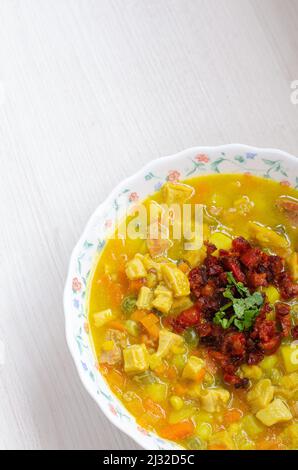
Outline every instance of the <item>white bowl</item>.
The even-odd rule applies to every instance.
[[[180,449],[175,443],[163,439],[139,426],[133,417],[111,391],[107,383],[98,370],[89,332],[86,303],[90,273],[94,267],[95,261],[104,246],[116,218],[116,214],[121,215],[132,201],[141,200],[158,190],[165,181],[173,181],[195,176],[216,173],[248,173],[273,179],[283,184],[298,188],[297,159],[289,154],[275,149],[262,149],[236,144],[216,147],[194,147],[174,155],[154,160],[133,176],[125,180],[116,187],[105,201],[99,206],[91,217],[80,239],[72,252],[64,294],[64,305],[66,324],[66,335],[69,348],[84,386],[110,421],[132,438],[143,448],[152,450],[169,449]]]

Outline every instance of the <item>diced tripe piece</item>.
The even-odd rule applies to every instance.
[[[143,256],[142,261],[147,271],[150,272],[150,271],[155,272],[159,281],[163,280],[162,279],[161,270],[161,264],[158,262],[152,259],[150,255],[148,254],[147,254]]]
[[[117,330],[113,329],[109,329],[106,333],[103,344],[102,345],[102,349],[100,357],[100,363],[105,363],[110,365],[114,365],[122,361],[122,352],[121,348],[126,346],[127,339],[126,334]],[[109,343],[110,347],[106,348]]]
[[[284,249],[288,247],[288,242],[286,238],[280,235],[270,228],[258,224],[254,222],[249,221],[248,224],[250,234],[253,238],[259,242],[261,246],[268,247],[282,248]]]
[[[288,265],[294,281],[297,281],[298,279],[298,254],[297,252],[293,252],[288,259]]]
[[[156,287],[158,283],[158,279],[156,271],[154,269],[150,269],[147,274],[146,281],[146,285],[150,288],[154,288]]]
[[[284,364],[286,371],[286,372],[290,373],[293,372],[298,371],[298,345],[293,343],[290,345],[282,345],[280,349]]]
[[[211,413],[215,412],[219,412],[224,405],[226,405],[230,398],[230,394],[227,390],[219,388],[220,389],[214,389],[206,390],[204,394],[203,392],[200,397],[202,409],[206,411]]]
[[[280,422],[284,422],[288,421],[292,419],[292,415],[287,405],[280,398],[276,398],[268,405],[263,409],[259,410],[256,416],[261,422],[267,426],[271,426],[275,424]]]
[[[155,288],[154,292],[154,296],[162,295],[170,297],[172,300],[173,296],[172,292],[162,281],[161,284],[160,282],[156,288]]]
[[[189,295],[190,291],[190,287],[188,277],[179,269],[175,266],[170,265],[166,264],[162,264],[161,268],[163,279],[166,284],[168,288],[172,290],[175,297],[180,297],[184,296]]]
[[[142,286],[140,289],[138,296],[138,298],[136,304],[139,309],[143,309],[150,310],[153,298],[153,292],[147,287],[146,286]]]
[[[93,314],[94,323],[97,328],[104,326],[104,325],[115,318],[115,316],[111,309],[107,309]]]
[[[182,374],[182,378],[196,381],[198,377],[200,372],[204,369],[206,365],[204,360],[195,356],[190,356],[183,370]]]
[[[136,373],[143,372],[149,368],[149,355],[145,345],[143,344],[136,344],[123,349],[124,364],[124,368],[125,372],[130,373]]]
[[[163,185],[162,189],[162,193],[163,199],[166,204],[180,203],[184,203],[185,202],[193,196],[194,190],[192,187],[185,184],[172,182],[168,182]]]
[[[181,336],[171,332],[169,330],[163,329],[162,329],[159,334],[159,345],[156,354],[159,357],[165,357],[171,350],[174,347],[182,345],[184,343],[184,339]]]
[[[152,302],[152,306],[154,307],[161,312],[165,314],[167,314],[171,308],[173,300],[173,295],[171,291],[165,285],[161,284],[159,284],[156,288],[154,292],[154,299]]]
[[[142,256],[138,255],[134,255],[136,256],[131,260],[127,262],[125,270],[127,276],[129,280],[135,280],[140,279],[146,277],[147,273],[144,264],[142,260]]]
[[[249,403],[253,413],[255,413],[259,410],[266,407],[270,403],[273,398],[274,392],[274,388],[271,383],[271,379],[261,379],[247,394],[247,400]]]

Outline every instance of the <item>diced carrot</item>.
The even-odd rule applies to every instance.
[[[146,282],[146,278],[140,278],[142,279],[133,280],[129,282],[129,286],[128,288],[129,292],[133,293],[137,293],[140,289],[145,283]]]
[[[241,420],[243,414],[241,410],[237,409],[234,408],[227,411],[224,415],[224,423],[228,425],[229,424],[231,424],[240,421],[240,418]]]
[[[177,423],[175,424],[167,425],[161,428],[160,433],[161,436],[166,439],[173,440],[183,439],[193,434],[194,430],[194,426],[192,422],[190,421],[185,421],[183,422]]]
[[[154,370],[157,375],[160,376],[164,376],[166,368],[164,364],[163,364],[159,365],[159,366],[154,369],[156,370]]]
[[[206,373],[206,369],[204,368],[202,368],[198,373],[196,379],[197,382],[201,382],[203,379]]]
[[[153,325],[147,330],[149,334],[152,338],[156,340],[157,339],[159,338],[160,329],[157,325]]]
[[[187,274],[190,270],[190,269],[189,265],[185,262],[180,262],[182,263],[179,263],[177,267],[185,274]]]
[[[208,446],[208,450],[217,450],[215,451],[219,450],[217,451],[222,450],[227,450],[227,447],[225,445],[221,444],[215,444]]]
[[[118,387],[121,389],[123,389],[126,380],[125,378],[120,371],[113,369],[111,369],[109,373],[109,383]]]
[[[109,327],[120,331],[125,332],[126,330],[126,329],[123,323],[120,322],[122,321],[115,320],[111,320],[108,324]]]
[[[145,310],[136,309],[133,313],[132,313],[130,318],[135,321],[140,321],[146,316],[148,312]]]
[[[159,318],[155,315],[153,313],[149,313],[149,314],[142,318],[141,323],[146,327],[147,327],[159,322]]]
[[[124,285],[126,289],[128,288],[127,285],[128,284],[127,281],[127,277],[125,271],[120,269],[119,267],[118,276],[118,280],[120,284]]]
[[[280,441],[279,441],[276,439],[262,439],[258,441],[257,446],[257,450],[280,450],[282,446],[281,445]]]
[[[148,332],[152,338],[157,339],[159,336],[159,328],[157,325],[158,321],[159,323],[159,318],[155,315],[151,313],[143,317],[140,321],[144,327]]]
[[[101,285],[106,286],[104,287],[109,286],[109,285],[111,281],[110,276],[107,274],[103,274],[105,273],[101,274],[97,281],[98,284]]]
[[[173,366],[171,366],[167,369],[166,374],[166,375],[169,380],[173,380],[177,378],[177,371],[175,367]]]
[[[175,390],[175,394],[179,395],[180,396],[184,395],[188,392],[188,388],[178,383],[177,385],[176,383],[174,390]]]

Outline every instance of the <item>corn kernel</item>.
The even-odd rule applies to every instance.
[[[173,408],[178,411],[182,409],[184,404],[183,400],[178,396],[171,396],[170,399],[170,403]]]

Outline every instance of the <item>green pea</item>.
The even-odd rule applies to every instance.
[[[128,316],[130,316],[136,308],[136,298],[133,296],[126,296],[122,301],[121,305],[121,309],[124,314]]]
[[[198,334],[194,328],[187,328],[184,333],[184,335],[183,335],[186,342],[191,349],[195,349],[198,346],[199,340]]]

